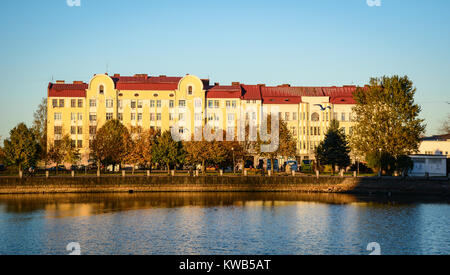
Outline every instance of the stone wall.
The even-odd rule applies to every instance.
[[[173,177],[167,176],[136,176],[130,177],[107,176],[103,177],[74,177],[28,178],[20,179],[16,177],[0,178],[0,194],[28,194],[51,193],[103,193],[126,192],[307,192],[373,194],[380,193],[426,195],[441,195],[446,196],[450,194],[450,184],[448,180],[407,179],[393,178],[385,178],[381,179],[373,178],[306,177],[280,176],[272,177],[250,176],[246,177],[242,176],[204,176],[199,177],[177,176]]]

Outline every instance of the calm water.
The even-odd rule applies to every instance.
[[[382,254],[450,254],[450,206],[449,202],[427,201],[414,202],[395,199],[387,200],[346,195],[308,194],[245,194],[240,193],[198,194],[160,193],[156,194],[80,195],[30,195],[0,196],[0,254],[68,254],[66,247],[69,242],[80,242],[82,254],[161,254],[168,255],[189,254],[331,254],[370,254],[366,249],[368,243],[377,242],[381,245]]]

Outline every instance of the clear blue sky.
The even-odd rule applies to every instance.
[[[423,107],[422,117],[426,119],[428,134],[434,134],[445,114],[450,112],[450,106],[444,102],[450,100],[450,0],[381,0],[381,7],[370,7],[365,0],[310,0],[274,1],[254,0],[201,1],[105,0],[81,0],[81,7],[69,7],[65,0],[10,0],[2,2],[0,13],[0,75],[0,135],[7,138],[10,129],[22,121],[31,124],[33,111],[46,94],[47,84],[53,78],[69,81],[78,80],[88,81],[95,73],[105,73],[108,63],[109,73],[131,74],[142,73],[182,76],[187,73],[210,78],[214,82],[228,83],[234,80],[251,84],[261,83],[274,84],[290,83],[294,85],[363,85],[373,76],[398,74],[410,76],[418,90],[416,99]]]

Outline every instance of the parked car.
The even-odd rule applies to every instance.
[[[292,172],[293,171],[298,171],[298,162],[294,160],[290,160],[286,162],[286,166],[290,166]]]
[[[6,171],[6,167],[2,164],[0,164],[0,171]]]
[[[279,164],[278,159],[275,159],[274,162],[274,166],[273,170],[277,172],[279,172]],[[271,170],[272,164],[271,166],[271,161],[269,158],[267,161],[267,169],[268,171]]]
[[[312,172],[313,168],[313,164],[311,160],[303,160],[301,166],[301,172]]]
[[[60,165],[57,167],[55,166],[48,169],[48,171],[56,171],[58,168],[58,171],[67,171],[67,170],[64,165]]]

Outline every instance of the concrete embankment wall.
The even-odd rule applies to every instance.
[[[318,179],[314,177],[288,176],[265,177],[255,176],[226,176],[222,177],[216,176],[195,177],[181,176],[121,177],[107,177],[76,177],[26,178],[22,179],[10,177],[0,178],[0,194],[31,194],[54,193],[95,193],[136,192],[307,192],[330,193],[376,194],[381,193],[420,195],[427,195],[450,196],[450,181],[445,179],[440,180],[385,178],[381,179],[373,178],[354,178],[322,177]]]

